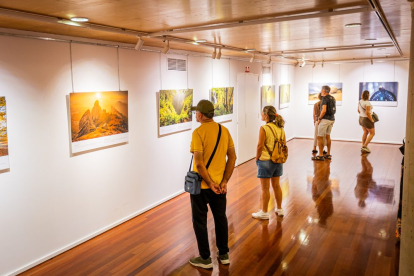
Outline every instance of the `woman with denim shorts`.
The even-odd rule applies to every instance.
[[[283,173],[283,163],[273,163],[271,160],[271,153],[274,149],[276,137],[280,138],[284,133],[283,127],[285,122],[281,116],[276,113],[275,107],[271,106],[265,106],[261,114],[261,120],[267,123],[260,128],[258,145],[257,146],[256,161],[258,172],[257,176],[260,180],[261,186],[260,211],[252,214],[253,217],[259,219],[269,219],[270,212],[269,212],[268,207],[270,196],[270,182],[272,186],[275,196],[277,207],[275,211],[277,216],[282,216],[284,215],[282,207],[282,192],[279,181],[280,181],[280,177]]]

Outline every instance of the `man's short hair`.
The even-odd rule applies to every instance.
[[[206,118],[211,119],[214,117],[214,112],[210,112],[212,113],[202,113]]]
[[[330,88],[330,87],[326,85],[321,88],[325,91],[325,92],[329,94],[331,89]]]

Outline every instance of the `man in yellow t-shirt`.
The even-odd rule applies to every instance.
[[[207,204],[209,204],[214,218],[216,233],[216,243],[219,251],[218,256],[222,264],[229,264],[228,231],[228,224],[226,214],[226,202],[227,184],[233,172],[235,164],[236,157],[233,140],[227,128],[221,125],[221,133],[219,142],[215,153],[208,169],[206,167],[208,161],[212,155],[218,139],[219,129],[219,124],[213,121],[214,113],[214,106],[209,100],[201,100],[196,107],[191,108],[196,111],[196,120],[202,125],[193,131],[190,151],[194,154],[194,165],[193,170],[199,173],[203,179],[201,186],[201,193],[197,195],[191,195],[192,219],[200,256],[189,259],[192,265],[208,269],[213,267],[210,254],[207,226],[207,215],[208,209]]]

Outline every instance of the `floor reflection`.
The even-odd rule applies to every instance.
[[[319,217],[318,222],[321,226],[326,226],[327,220],[333,214],[334,210],[333,203],[332,199],[333,195],[331,187],[332,182],[330,179],[330,161],[326,161],[322,162],[318,161],[314,161],[314,176],[312,180],[312,189],[311,187],[312,195],[312,199],[314,200]],[[339,180],[335,184],[339,191]]]
[[[363,209],[366,205],[367,200],[379,202],[387,204],[393,204],[394,200],[394,191],[395,185],[394,181],[385,179],[374,180],[373,175],[374,170],[372,165],[368,158],[368,154],[362,154],[361,157],[361,163],[362,169],[357,175],[357,181],[356,186],[354,190],[355,196],[358,200],[358,205]]]

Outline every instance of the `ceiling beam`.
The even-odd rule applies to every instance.
[[[381,43],[369,44],[353,45],[343,46],[327,47],[323,47],[308,49],[289,50],[283,51],[277,51],[271,52],[268,54],[273,56],[275,55],[294,54],[307,53],[324,52],[333,51],[354,50],[366,49],[381,48],[385,48],[394,47],[394,44],[390,42],[391,43]]]
[[[400,54],[401,57],[403,57],[403,53],[393,32],[386,18],[385,14],[377,0],[367,0],[370,5],[374,9],[375,13],[389,36],[394,45]]]
[[[363,6],[359,5],[353,7],[341,9],[334,9],[321,11],[291,14],[273,17],[267,17],[258,19],[250,20],[243,20],[236,22],[221,23],[204,25],[196,26],[197,27],[180,28],[150,33],[148,37],[154,37],[168,35],[185,33],[211,30],[224,29],[238,27],[242,27],[254,25],[291,21],[298,20],[316,18],[328,17],[332,16],[349,14],[365,12],[372,10],[368,4]]]

